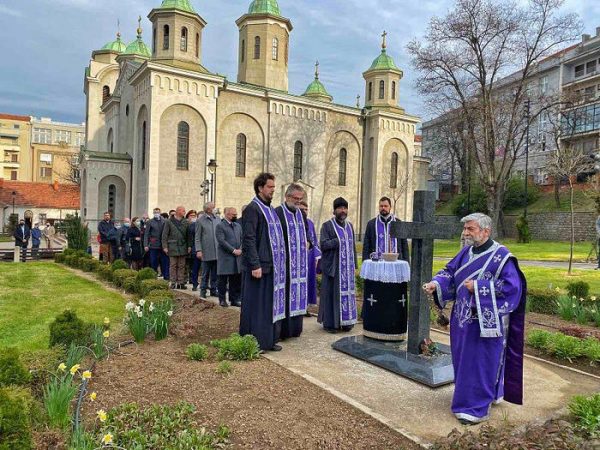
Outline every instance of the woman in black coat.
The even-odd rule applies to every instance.
[[[131,226],[127,233],[126,237],[128,248],[127,250],[128,258],[131,264],[131,268],[135,270],[141,269],[144,255],[144,252],[142,244],[140,227],[141,223],[138,217],[134,217],[131,222]]]

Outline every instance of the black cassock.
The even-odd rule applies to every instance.
[[[267,222],[259,206],[252,202],[245,208],[243,215],[242,266],[242,303],[240,321],[240,335],[244,336],[250,334],[256,337],[262,350],[270,350],[279,339],[281,328],[281,321],[273,322],[273,261]],[[251,270],[262,268],[262,278],[258,279],[252,277]]]
[[[376,251],[377,233],[376,227],[377,217],[375,217],[368,222],[365,232],[363,243],[363,261],[370,259],[370,255]],[[410,258],[408,242],[405,238],[398,240],[398,252],[399,254],[398,259],[404,260],[410,263]],[[401,222],[397,218],[396,221]],[[387,225],[389,227],[389,221]]]
[[[275,210],[281,223],[285,242],[285,247],[287,256],[286,261],[289,263],[286,271],[286,318],[281,321],[281,333],[280,337],[283,339],[290,337],[299,337],[303,330],[303,315],[290,317],[290,310],[289,312],[290,304],[289,300],[290,292],[290,269],[289,265],[290,257],[288,253],[288,239],[289,239],[286,221],[282,206],[278,206]],[[306,236],[308,236],[308,231],[305,223]]]
[[[327,329],[338,329],[342,328],[340,324],[340,298],[339,275],[339,240],[331,221],[327,221],[322,225],[320,233],[320,246],[322,254],[321,262],[322,278],[318,318],[318,322],[323,324],[323,327]],[[356,246],[353,247],[355,264],[357,263],[356,250]],[[353,326],[349,326],[344,329],[351,329]]]

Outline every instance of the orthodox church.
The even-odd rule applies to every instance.
[[[380,53],[364,73],[364,105],[347,106],[335,103],[320,79],[317,62],[314,78],[301,96],[290,93],[288,87],[288,53],[292,22],[282,14],[277,0],[255,0],[236,22],[239,32],[238,70],[236,82],[212,72],[202,64],[202,36],[206,23],[188,0],[165,0],[147,15],[152,25],[150,47],[145,43],[141,23],[137,30],[137,38],[127,45],[119,37],[93,53],[85,70],[84,89],[86,97],[86,145],[81,157],[81,215],[91,224],[101,219],[104,211],[109,210],[118,221],[123,217],[140,216],[158,206],[165,211],[182,204],[187,209],[198,209],[211,198],[220,209],[230,206],[240,208],[253,198],[253,179],[260,171],[275,173],[278,188],[274,203],[278,204],[287,185],[295,181],[304,185],[307,191],[311,217],[319,224],[331,217],[333,199],[342,195],[350,202],[349,217],[357,231],[363,231],[369,218],[376,214],[378,198],[384,194],[395,198],[397,216],[411,219],[413,190],[426,188],[429,159],[422,156],[414,133],[420,118],[407,114],[399,105],[399,88],[403,73],[387,52],[385,32]]]

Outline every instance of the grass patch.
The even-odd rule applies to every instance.
[[[0,347],[14,346],[23,351],[43,349],[49,346],[49,325],[57,315],[68,309],[75,311],[80,318],[87,322],[102,323],[104,317],[108,317],[115,323],[122,321],[125,300],[121,295],[105,290],[102,286],[78,276],[57,264],[41,262],[39,263],[14,264],[4,263],[0,272],[0,330]]]
[[[570,247],[570,243],[566,241],[533,241],[527,244],[518,243],[513,239],[506,239],[502,241],[518,259],[525,260],[551,261],[568,262]],[[434,247],[434,257],[454,257],[460,249],[460,244],[458,239],[452,240],[436,240]],[[586,260],[591,247],[591,242],[576,242],[574,246],[574,261],[582,262]]]
[[[530,266],[520,266],[527,280],[528,288],[537,289],[553,289],[557,287],[566,290],[567,284],[573,281],[586,281],[590,286],[590,294],[598,296],[600,293],[600,272],[591,270],[573,270],[573,273],[570,277],[565,269],[557,268],[550,268]],[[445,261],[434,261],[433,266],[433,272],[434,274],[445,266]]]

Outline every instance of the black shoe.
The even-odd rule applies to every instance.
[[[472,426],[472,425],[476,425],[476,423],[468,420],[467,419],[459,418],[458,420],[461,425]]]
[[[218,292],[216,291],[211,291],[210,296],[213,297],[218,297]]]
[[[236,307],[241,307],[241,303],[238,299],[238,301],[235,301],[231,302],[231,306]]]
[[[221,300],[219,300],[219,305],[223,307],[227,307],[229,306],[225,300],[223,299]]]
[[[197,286],[193,286],[192,289],[193,293],[194,292],[198,291],[198,287]]]
[[[179,289],[186,290],[187,290],[187,285],[185,284],[180,284],[179,287]]]
[[[337,334],[338,332],[338,330],[337,329],[329,328],[325,328],[324,326],[324,330],[329,333],[332,334]]]
[[[272,351],[277,352],[282,350],[282,346],[278,345],[279,344],[274,344],[272,348],[269,350]]]
[[[178,287],[179,286],[175,283],[171,283],[170,286],[171,289],[177,289]]]
[[[207,295],[205,294],[207,294],[206,290],[201,290],[200,294],[200,298],[202,298],[206,299]]]

